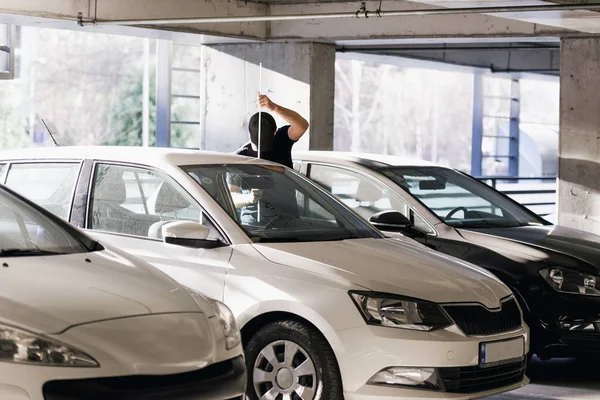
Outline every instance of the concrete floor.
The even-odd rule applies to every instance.
[[[584,360],[560,359],[542,362],[534,358],[529,366],[528,375],[531,380],[530,384],[519,390],[487,398],[487,400],[600,400],[600,360]]]

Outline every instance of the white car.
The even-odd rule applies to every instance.
[[[406,398],[433,399],[473,399],[511,390],[526,385],[525,366],[529,343],[529,329],[510,290],[487,271],[406,241],[388,239],[332,196],[290,169],[260,160],[217,153],[155,148],[59,147],[0,152],[4,183],[75,224],[90,231],[103,243],[113,244],[153,264],[186,286],[224,302],[232,310],[241,328],[248,372],[247,394],[251,400],[376,400]]]
[[[108,245],[104,247],[65,222],[1,186],[0,188],[0,400],[63,400],[90,399],[133,400],[222,399],[243,395],[246,383],[245,368],[239,333],[233,315],[223,303],[211,300],[183,287],[148,264]]]

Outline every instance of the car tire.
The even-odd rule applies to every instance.
[[[334,353],[325,339],[317,330],[302,323],[294,321],[278,321],[269,324],[257,331],[248,341],[245,347],[248,381],[246,394],[249,400],[258,400],[269,392],[272,399],[283,398],[292,398],[306,400],[343,400],[342,384],[338,365]],[[292,396],[294,392],[299,396]]]

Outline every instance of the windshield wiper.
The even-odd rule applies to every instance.
[[[255,238],[253,241],[256,243],[276,243],[295,242],[301,242],[300,238],[294,237],[262,237],[260,238]]]
[[[258,238],[253,242],[258,243],[274,243],[297,242],[319,242],[340,241],[354,239],[360,239],[354,237],[322,238],[318,238],[310,237],[312,238],[285,237],[275,238],[267,237],[262,238]]]
[[[7,257],[30,256],[54,255],[66,254],[64,253],[51,251],[33,248],[29,249],[15,248],[8,248],[6,249],[0,249],[0,257]]]
[[[496,223],[489,221],[481,220],[483,221],[477,221],[462,223],[457,227],[466,229],[489,228],[512,228],[522,226],[524,226],[517,223],[513,223],[504,221],[505,222]]]

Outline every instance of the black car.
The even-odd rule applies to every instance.
[[[508,197],[476,179],[456,170],[424,162],[403,160],[395,157],[328,152],[304,152],[295,154],[295,168],[331,192],[381,230],[391,235],[400,233],[436,250],[480,266],[494,273],[513,290],[519,301],[532,334],[532,352],[543,358],[576,356],[600,351],[600,236],[551,224]]]

